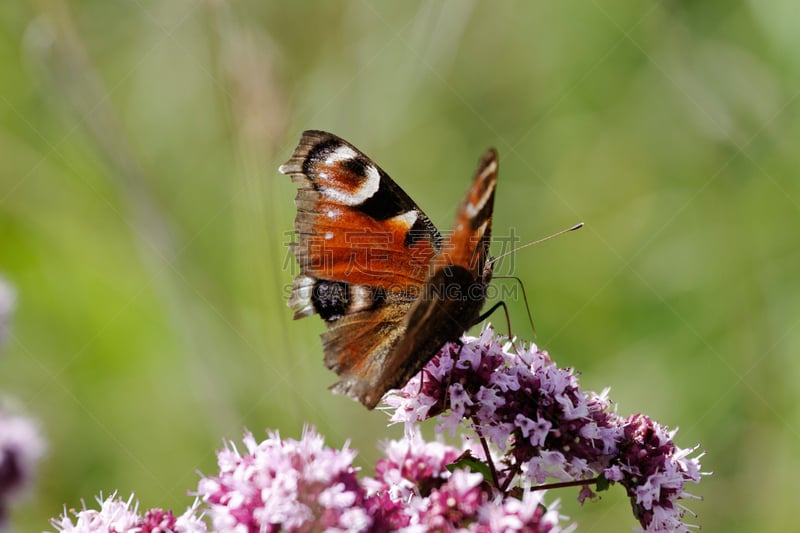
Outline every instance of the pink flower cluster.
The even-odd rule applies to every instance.
[[[479,338],[465,337],[460,344],[448,344],[408,385],[384,398],[392,410],[391,421],[406,423],[406,438],[384,444],[384,457],[377,462],[373,477],[360,477],[352,463],[357,453],[346,445],[340,450],[325,447],[323,438],[312,429],[305,430],[300,440],[284,439],[274,432],[260,443],[248,432],[241,452],[230,442],[218,454],[219,474],[199,480],[196,504],[179,517],[157,509],[139,515],[136,505],[113,497],[100,501],[100,511],[84,509],[52,521],[59,533],[202,533],[208,531],[226,533],[313,532],[455,531],[488,533],[498,531],[552,532],[571,531],[573,526],[563,526],[556,506],[544,504],[544,483],[554,479],[554,486],[578,486],[581,501],[617,483],[626,489],[637,521],[648,532],[687,531],[679,500],[692,496],[683,489],[688,482],[698,483],[702,474],[696,448],[682,450],[673,443],[675,433],[639,414],[624,419],[612,412],[606,396],[582,391],[572,370],[558,368],[545,353],[532,346],[512,351],[487,329]],[[430,417],[439,417],[438,433],[451,432],[466,425],[472,428],[478,438],[465,437],[461,448],[421,438],[418,423]]]
[[[541,493],[526,492],[519,498],[499,494],[486,481],[483,475],[462,467],[455,467],[466,452],[439,442],[425,442],[415,430],[403,440],[388,442],[385,447],[386,457],[377,462],[375,478],[364,480],[372,501],[379,503],[377,516],[381,517],[384,526],[393,531],[469,531],[480,532],[503,531],[565,531],[559,524],[562,517],[558,514],[556,506],[545,507]]]
[[[347,448],[336,450],[325,447],[323,438],[311,430],[307,430],[300,441],[282,438],[276,433],[270,434],[269,438],[259,443],[249,433],[243,438],[247,452],[241,455],[232,442],[218,454],[219,476],[201,479],[197,493],[210,508],[210,516],[216,530],[251,532],[339,530],[362,531],[368,528],[370,519],[364,506],[365,492],[358,480],[352,462],[357,453]]]
[[[448,430],[452,433],[466,421],[482,436],[514,459],[506,471],[512,475],[522,469],[536,484],[552,478],[564,481],[592,477],[614,452],[618,429],[610,423],[609,402],[604,396],[582,393],[572,369],[559,369],[546,354],[533,346],[515,353],[494,338],[492,330],[487,328],[479,338],[465,338],[462,344],[448,344],[399,392],[387,395],[386,403],[395,408],[391,422],[415,423],[440,414],[440,430]]]
[[[62,533],[206,533],[207,529],[205,524],[196,513],[197,502],[179,517],[175,517],[171,512],[156,508],[147,510],[143,515],[138,512],[138,504],[131,495],[127,500],[122,500],[113,494],[106,499],[98,498],[99,510],[86,509],[86,505],[79,511],[64,512],[60,517],[51,521],[57,532]]]
[[[522,500],[506,501],[486,486],[482,475],[463,469],[447,470],[462,454],[458,449],[436,442],[426,442],[418,436],[385,444],[386,457],[378,461],[375,478],[358,479],[351,463],[356,453],[347,448],[337,450],[325,447],[322,438],[312,430],[305,430],[302,440],[282,439],[274,433],[258,444],[249,433],[244,439],[247,453],[241,455],[231,444],[217,456],[221,475],[200,480],[198,494],[207,505],[215,531],[251,533],[282,531],[348,531],[371,532],[394,531],[466,531],[487,532],[501,529],[509,531],[552,532],[564,531],[558,526],[559,515],[553,510],[545,511],[540,494],[526,493]]]
[[[619,421],[623,433],[618,443],[618,451],[611,463],[604,471],[605,479],[619,483],[625,487],[632,504],[634,515],[652,531],[679,531],[684,527],[680,520],[684,510],[679,508],[676,500],[692,496],[682,490],[686,481],[699,481],[701,475],[699,458],[687,458],[698,448],[686,449],[677,448],[672,440],[675,434],[642,414],[638,414]]]
[[[593,495],[590,484],[602,489],[610,482],[618,482],[626,488],[636,516],[646,531],[681,531],[687,527],[681,522],[685,511],[676,500],[692,496],[682,490],[687,482],[699,482],[701,476],[699,457],[687,457],[697,449],[679,449],[672,441],[673,435],[641,414],[625,419],[611,412],[606,396],[581,391],[573,370],[559,368],[534,345],[513,352],[493,336],[492,330],[487,328],[479,338],[464,338],[461,343],[447,345],[402,389],[386,396],[385,401],[393,410],[391,421],[415,424],[427,418],[439,416],[439,431],[454,430],[465,421],[477,434],[503,452],[493,482],[505,492],[515,481],[522,485],[541,484],[548,480],[586,482],[578,498],[582,500]]]

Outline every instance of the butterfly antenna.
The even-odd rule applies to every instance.
[[[494,257],[487,261],[487,264],[492,265],[500,259],[517,252],[525,248],[539,244],[562,235],[579,229],[584,226],[584,222],[579,222],[579,223],[550,235],[532,242],[527,243],[511,250],[496,257]]]
[[[503,308],[507,324],[508,330],[508,334],[509,338],[513,338],[511,330],[511,324],[510,317],[507,305],[505,301],[501,300],[493,305],[490,309],[482,314],[476,319],[475,324],[482,322],[491,316],[495,311],[501,307]]]
[[[518,247],[491,259],[487,261],[487,267],[492,268],[497,261],[522,249],[538,244],[567,233],[580,229],[585,225],[582,221],[572,226],[545,237]],[[518,282],[521,289],[526,311],[533,334],[536,336],[536,330],[524,284],[520,278],[515,276],[493,276],[497,279],[512,279]],[[509,321],[509,335],[510,333],[510,319]],[[489,311],[493,311],[496,307]],[[508,317],[507,308],[506,313]]]

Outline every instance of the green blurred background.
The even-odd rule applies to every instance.
[[[706,500],[689,503],[705,531],[792,531],[800,485],[800,417],[798,407],[800,327],[800,149],[800,15],[792,0],[497,2],[58,1],[0,2],[0,272],[19,292],[13,332],[0,358],[0,389],[40,422],[50,446],[33,491],[13,511],[14,531],[41,531],[61,509],[112,491],[135,492],[144,505],[185,509],[200,472],[213,473],[222,438],[238,440],[246,426],[261,438],[266,427],[297,438],[304,424],[315,425],[335,447],[350,439],[366,472],[379,455],[377,441],[402,432],[385,426],[386,416],[326,391],[335,378],[321,363],[320,320],[293,321],[284,299],[296,266],[286,250],[294,215],[294,186],[276,167],[288,158],[304,128],[327,129],[353,142],[389,172],[443,230],[449,227],[482,150],[495,145],[502,159],[493,231],[532,240],[581,220],[588,225],[581,231],[520,253],[507,265],[525,282],[537,326],[537,340],[561,365],[577,367],[588,390],[610,386],[620,414],[643,412],[679,430],[677,444],[707,449],[704,467],[716,474],[690,490]],[[628,531],[636,525],[620,488],[582,509],[574,502],[577,490],[556,493],[584,531]],[[511,308],[516,332],[532,339],[520,301]]]

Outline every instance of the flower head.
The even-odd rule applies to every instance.
[[[44,454],[45,446],[37,426],[31,419],[18,415],[12,415],[0,410],[0,526],[4,521],[8,502],[22,492],[33,477],[36,464]]]
[[[682,522],[684,511],[676,500],[691,496],[683,490],[685,482],[698,482],[701,475],[699,457],[687,458],[696,448],[685,450],[678,448],[672,440],[674,434],[640,414],[624,419],[611,412],[606,394],[581,391],[576,374],[570,369],[559,368],[545,352],[533,345],[511,352],[511,345],[495,337],[491,329],[487,327],[478,338],[464,336],[460,343],[448,343],[405,387],[388,395],[385,403],[392,407],[391,422],[411,424],[438,415],[438,432],[453,432],[461,423],[473,428],[481,440],[504,452],[494,482],[504,492],[516,480],[524,488],[532,483],[541,485],[550,479],[583,485],[578,497],[581,502],[595,495],[588,485],[608,481],[622,483],[631,498],[635,516],[647,531],[679,531],[686,527]]]
[[[384,447],[386,457],[378,461],[375,478],[366,478],[363,483],[367,489],[371,515],[379,518],[381,526],[375,530],[407,531],[507,531],[552,532],[563,531],[559,523],[562,517],[545,509],[541,493],[525,495],[524,501],[531,504],[531,508],[522,508],[515,496],[497,494],[481,473],[471,471],[469,466],[459,463],[465,457],[473,457],[472,442],[466,441],[462,450],[436,441],[424,441],[415,428],[403,440],[387,442]]]
[[[403,500],[417,494],[427,496],[432,489],[442,484],[450,475],[447,466],[455,462],[461,453],[459,449],[436,441],[426,442],[417,432],[402,440],[390,441],[384,444],[385,458],[379,459],[375,469],[375,479],[369,479],[365,482],[372,494],[383,491],[389,493],[394,499]]]
[[[479,338],[464,337],[461,345],[453,343],[446,345],[410,383],[390,398],[388,403],[395,407],[392,422],[414,422],[440,414],[440,429],[453,431],[464,420],[501,451],[508,449],[515,462],[537,483],[542,483],[549,477],[561,480],[570,480],[593,475],[615,451],[616,430],[610,424],[609,403],[604,396],[581,392],[573,370],[559,368],[545,352],[532,345],[515,353],[493,336],[493,331],[487,327]],[[427,405],[429,409],[419,409],[419,405]],[[442,368],[452,369],[443,373]]]
[[[210,508],[210,515],[215,528],[224,531],[332,530],[364,530],[373,522],[363,507],[365,492],[357,480],[352,461],[356,453],[346,447],[340,451],[324,446],[324,439],[312,429],[305,429],[301,440],[283,439],[276,433],[271,433],[267,439],[259,443],[248,433],[244,438],[246,453],[240,453],[232,442],[218,454],[219,476],[201,479],[197,493]]]
[[[681,449],[673,443],[674,433],[643,415],[633,415],[625,419],[618,419],[622,429],[622,435],[618,443],[618,453],[604,472],[605,478],[618,482],[625,487],[632,504],[634,514],[647,531],[677,531],[683,529],[682,518],[685,511],[678,503],[678,499],[692,496],[683,489],[687,482],[699,483],[701,474],[699,456],[688,458],[696,449]]]
[[[207,533],[206,524],[196,514],[197,502],[182,515],[176,518],[172,512],[156,508],[147,510],[143,516],[138,510],[139,505],[132,495],[125,501],[113,494],[107,498],[97,497],[100,510],[88,509],[84,503],[80,511],[65,512],[58,518],[50,521],[58,533]],[[74,520],[69,516],[72,513]]]
[[[479,533],[508,532],[528,532],[539,531],[553,533],[560,531],[570,531],[575,528],[562,529],[558,524],[562,517],[558,512],[558,505],[554,504],[545,508],[542,492],[528,492],[523,493],[522,498],[506,498],[491,505],[486,505],[481,511],[478,522],[474,530]]]

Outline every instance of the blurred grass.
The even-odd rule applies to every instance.
[[[706,448],[705,468],[716,473],[694,490],[706,500],[690,503],[705,531],[791,531],[800,467],[799,394],[800,208],[799,159],[800,27],[793,2],[414,2],[137,2],[66,1],[0,3],[0,271],[16,288],[20,299],[12,337],[0,359],[0,388],[40,420],[51,446],[34,491],[12,514],[16,531],[46,529],[48,518],[101,492],[137,493],[144,506],[185,507],[200,472],[211,473],[220,440],[271,427],[296,438],[304,423],[313,424],[337,447],[350,438],[367,470],[378,454],[375,442],[399,432],[385,429],[385,417],[326,391],[335,378],[321,364],[320,321],[293,322],[284,301],[295,267],[285,248],[292,222],[294,186],[275,169],[287,158],[304,128],[328,129],[358,145],[402,185],[441,228],[448,228],[480,153],[494,144],[502,160],[494,229],[499,236],[513,228],[526,242],[583,219],[586,229],[513,257],[513,272],[525,281],[537,324],[538,340],[561,364],[578,367],[586,388],[611,388],[621,414],[642,411],[673,427],[680,425],[678,444]],[[558,495],[584,531],[621,531],[636,525],[619,490],[579,509],[571,492]],[[511,301],[515,330],[525,329],[524,307]]]

